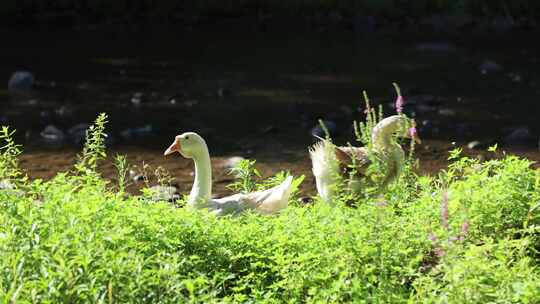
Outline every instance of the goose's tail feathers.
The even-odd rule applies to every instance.
[[[312,169],[316,182],[316,186],[319,194],[323,200],[330,201],[331,195],[331,186],[336,183],[336,178],[339,173],[339,165],[335,153],[335,145],[329,140],[323,139],[311,146],[309,151],[312,162]]]

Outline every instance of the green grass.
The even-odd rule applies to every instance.
[[[277,216],[264,216],[248,213],[235,217],[218,218],[204,211],[191,211],[166,202],[152,202],[147,197],[127,196],[95,173],[95,162],[102,157],[99,138],[106,117],[101,117],[90,142],[75,170],[58,174],[50,181],[26,181],[17,166],[18,147],[11,142],[2,151],[0,164],[1,180],[9,179],[14,189],[0,190],[0,302],[9,303],[283,303],[540,303],[539,232],[540,171],[530,169],[530,161],[512,156],[481,162],[460,156],[457,150],[452,153],[452,166],[435,177],[417,176],[408,167],[398,182],[389,187],[384,197],[366,198],[357,203],[357,208],[349,208],[339,201],[334,208],[321,202],[303,208],[295,203]],[[5,130],[4,139],[9,138],[9,131]]]

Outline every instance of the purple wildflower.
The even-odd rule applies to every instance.
[[[438,239],[436,235],[432,232],[430,232],[428,236],[428,238],[434,245],[438,240]]]
[[[395,107],[398,114],[402,114],[403,111],[404,101],[403,97],[400,95],[398,95],[395,102]]]
[[[415,126],[414,126],[410,128],[409,128],[408,132],[411,138],[415,138],[417,135],[417,131]]]
[[[398,114],[402,114],[403,110],[404,103],[404,99],[401,94],[401,91],[397,83],[393,83],[393,85],[397,94],[397,97],[395,103],[395,108]]]
[[[386,200],[382,200],[376,203],[377,208],[378,207],[381,208],[385,208],[388,204]]]
[[[440,212],[441,220],[441,224],[448,232],[449,226],[449,215],[448,204],[449,200],[448,198],[448,194],[446,191],[442,193],[441,208]]]
[[[469,229],[469,222],[466,220],[461,226],[459,240],[462,241],[464,240],[468,233]]]
[[[445,255],[445,251],[440,247],[436,247],[438,248],[434,248],[436,249],[434,250],[437,257],[443,257]]]

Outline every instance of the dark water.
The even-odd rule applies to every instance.
[[[405,110],[421,124],[420,135],[426,143],[417,150],[427,172],[444,166],[448,149],[476,140],[488,143],[499,142],[504,144],[505,137],[518,127],[527,128],[529,135],[521,146],[507,145],[503,148],[540,160],[538,151],[540,102],[540,47],[534,33],[486,34],[478,37],[464,32],[459,36],[380,34],[359,38],[350,33],[330,33],[298,32],[264,33],[239,27],[235,29],[190,30],[173,29],[146,31],[24,31],[3,33],[0,73],[6,82],[15,70],[30,70],[36,77],[36,89],[31,94],[17,95],[8,93],[5,85],[0,91],[0,104],[3,123],[16,127],[19,142],[23,142],[27,151],[22,163],[33,177],[47,177],[70,165],[71,157],[79,148],[71,144],[53,145],[42,140],[40,133],[48,124],[65,131],[78,123],[90,123],[101,111],[109,114],[108,130],[115,139],[112,151],[128,154],[134,162],[152,162],[187,172],[191,165],[182,161],[178,168],[160,155],[176,134],[190,130],[205,135],[213,155],[225,158],[236,155],[257,159],[268,175],[283,167],[309,174],[306,150],[312,139],[310,132],[319,117],[334,121],[338,128],[337,141],[343,143],[352,139],[351,121],[362,119],[362,91],[366,90],[374,104],[383,104],[386,113],[391,114],[395,93],[391,82],[398,82],[408,103]],[[189,184],[189,176],[185,174],[185,184]],[[142,100],[138,106],[133,103],[138,99]],[[107,174],[113,177],[112,166]],[[130,128],[131,136],[124,136]]]

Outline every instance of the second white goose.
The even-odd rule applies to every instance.
[[[354,193],[358,193],[363,190],[360,180],[361,176],[365,175],[368,167],[371,162],[372,157],[376,157],[384,163],[386,170],[382,183],[383,187],[398,177],[404,162],[404,152],[400,145],[396,142],[395,137],[404,137],[413,138],[417,143],[421,143],[414,128],[414,122],[410,119],[403,115],[394,115],[381,120],[373,129],[371,136],[372,148],[370,151],[367,147],[339,147],[334,145],[330,140],[324,139],[312,146],[309,151],[312,162],[312,170],[315,177],[317,190],[322,199],[327,202],[331,202],[335,192],[336,184],[340,179],[347,180],[347,189]],[[350,177],[348,173],[348,169],[354,169],[358,175]]]

